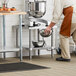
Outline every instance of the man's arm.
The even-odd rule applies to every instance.
[[[57,23],[51,22],[45,30],[45,33],[49,33],[51,30],[51,28]]]

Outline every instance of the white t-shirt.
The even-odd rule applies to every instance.
[[[57,23],[60,19],[60,18],[63,13],[63,9],[69,7],[70,6],[74,7],[73,11],[76,12],[76,0],[54,0],[54,6],[53,17],[52,22]]]

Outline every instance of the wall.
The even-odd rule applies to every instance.
[[[13,47],[17,47],[16,46],[15,40],[16,42],[15,37],[15,30],[11,27],[14,25],[18,25],[19,23],[19,19],[17,15],[10,15],[6,16],[6,20],[5,18],[6,22],[6,47],[11,47],[9,48]],[[24,11],[24,0],[9,0],[8,7],[16,7],[16,9],[20,11]],[[51,21],[52,16],[52,12],[53,6],[52,7],[53,3],[52,0],[47,0],[47,8],[45,16],[41,18],[48,20],[46,21]],[[27,45],[28,43],[28,30],[23,29],[23,45]],[[2,18],[0,15],[0,47],[2,47]],[[13,57],[17,55],[14,53],[7,53],[7,57]],[[45,50],[40,52],[41,55],[46,54],[50,54],[50,52],[48,52]],[[27,50],[25,50],[23,54],[25,55],[25,56],[29,54]],[[32,39],[33,38],[35,38],[35,31],[33,31]],[[46,39],[48,46],[49,44],[49,40],[51,38]],[[0,0],[0,6],[2,6],[2,4],[1,4],[3,0]],[[0,54],[1,58],[2,56],[2,54]],[[24,19],[24,21],[25,21],[25,20]],[[25,40],[25,38],[26,38],[26,39]],[[34,53],[35,53],[35,52],[34,51]]]

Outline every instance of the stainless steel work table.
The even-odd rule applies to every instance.
[[[41,29],[45,29],[46,27],[45,26],[43,27],[39,26],[41,27],[29,27],[29,58],[32,59],[32,50],[38,50],[38,55],[40,55],[40,50],[45,49],[50,49],[51,53],[51,57],[53,57],[54,56],[53,51],[54,50],[53,45],[53,28],[52,30],[50,44],[51,42],[51,45],[47,47],[48,46],[44,47],[40,47],[36,48],[31,46],[32,39],[31,38],[31,34],[32,36],[31,31],[34,30],[38,30],[38,41],[39,39],[39,30]],[[26,46],[25,48],[27,48]]]
[[[31,34],[32,32],[30,31],[34,30],[38,30],[38,41],[39,39],[39,29],[45,29],[47,27],[43,26],[45,27],[41,26],[33,27],[26,28],[25,26],[27,25],[23,25],[22,27],[29,30],[29,43],[28,47],[26,46],[22,46],[23,48],[29,50],[29,59],[32,59],[32,50],[38,50],[38,55],[41,53],[39,51],[43,49],[50,49],[51,54],[50,52],[52,58],[54,56],[53,51],[55,48],[53,46],[53,34],[54,30],[52,28],[51,40],[50,41],[51,45],[48,47],[40,47],[36,48],[32,47],[31,43],[32,41],[31,36],[33,35]],[[13,27],[16,29],[16,34],[18,35],[18,32],[19,26],[16,25],[16,26]],[[16,41],[17,39],[16,44],[18,47],[18,37],[17,35],[16,37]],[[56,28],[55,26],[54,28]]]
[[[5,57],[5,53],[8,52],[13,52],[20,51],[20,62],[22,59],[22,15],[25,15],[27,13],[25,12],[14,11],[12,12],[0,12],[0,14],[3,18],[3,47],[4,48],[0,49],[0,53],[3,53],[4,55],[4,59]],[[5,16],[7,15],[19,15],[19,27],[20,39],[20,47],[18,48],[8,48],[7,50],[6,45],[6,36],[5,27],[6,29],[5,24]]]

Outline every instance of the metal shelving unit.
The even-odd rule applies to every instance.
[[[32,47],[31,42],[32,42],[31,35],[32,35],[31,32],[32,30],[36,30],[37,28],[38,32],[38,37],[37,35],[38,39],[39,42],[39,29],[45,29],[46,27],[41,28],[39,27],[35,28],[37,27],[33,28],[35,27],[30,27],[29,30],[29,56],[31,60],[32,58],[32,53],[31,55],[32,50],[38,50],[38,56],[40,54],[40,50],[44,49],[48,50],[46,49],[50,49],[51,53],[51,57],[55,56],[53,54],[53,47],[52,49],[53,45],[53,34],[51,34],[51,41],[50,39],[51,45],[48,47],[37,47],[39,48]],[[53,33],[53,32],[52,31],[52,33]]]
[[[50,49],[52,59],[54,55],[53,52],[53,50],[56,48],[53,48],[53,33],[52,31],[51,37],[50,40],[51,45],[46,47],[40,47],[34,48],[36,47],[32,46],[32,38],[31,40],[32,34],[32,30],[36,30],[39,31],[40,28],[41,29],[45,29],[47,27],[43,27],[39,26],[26,28],[25,26],[22,27],[29,30],[29,46],[28,47],[26,46],[22,46],[24,50],[25,49],[29,50],[29,59],[32,59],[32,51],[34,50],[38,50],[38,55],[40,55],[40,50],[44,49],[48,50],[46,49]],[[16,32],[17,35],[18,33],[18,26],[15,26]],[[37,36],[39,41],[39,32],[38,31],[38,34]],[[18,47],[18,41],[17,41],[16,45],[17,44]],[[16,39],[18,40],[18,37]],[[52,30],[53,32],[53,28]]]

